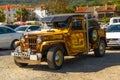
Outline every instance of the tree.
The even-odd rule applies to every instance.
[[[66,7],[68,6],[69,2],[69,0],[54,0],[49,2],[48,1],[47,8],[45,8],[49,11],[52,11],[53,15],[54,14],[66,13]]]
[[[109,18],[105,17],[104,16],[102,20],[104,23],[108,23],[109,22]]]
[[[4,22],[5,20],[5,15],[3,11],[1,9],[0,12],[0,22]]]
[[[117,5],[116,6],[120,9],[120,0],[112,0],[113,3]]]
[[[69,13],[74,13],[76,9],[76,5],[74,4],[72,5],[70,5],[66,6],[66,11],[64,12]]]
[[[14,15],[17,21],[26,21],[27,20],[29,16],[29,12],[24,8],[19,8]]]

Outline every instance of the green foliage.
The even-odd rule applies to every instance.
[[[0,11],[0,22],[5,22],[5,15],[3,11],[1,9]]]
[[[69,4],[69,0],[54,0],[50,2],[48,2],[47,6],[48,7],[46,8],[54,14],[62,13],[66,13],[66,8],[68,5]]]
[[[102,20],[103,22],[104,23],[108,23],[109,22],[109,18],[105,17],[104,16]]]
[[[19,21],[26,21],[28,19],[29,13],[25,8],[19,8],[14,15],[18,22]]]
[[[54,14],[67,13],[74,13],[75,11],[75,5],[69,5],[69,0],[53,0],[52,2],[48,2],[46,9],[52,13]]]
[[[66,13],[74,13],[76,9],[76,5],[70,5],[66,6]]]
[[[120,11],[120,0],[112,0],[113,3],[117,5],[116,6],[119,8]]]
[[[104,5],[98,1],[95,0],[90,2],[89,1],[88,6],[93,6]]]
[[[22,4],[27,5],[34,5],[44,3],[45,3],[49,0],[0,0],[0,5],[9,4],[21,4],[24,5]]]
[[[55,2],[55,3],[59,2],[63,3],[65,1],[67,0],[0,0],[0,5],[9,4],[20,4],[24,5],[22,4],[27,5],[35,5],[49,2]],[[119,0],[68,0],[67,4],[71,5],[75,4],[84,6],[82,5],[88,5],[92,6],[93,5],[98,5],[96,4],[100,5],[103,5],[107,3],[108,4],[114,4],[114,1],[116,3],[117,2],[118,4]],[[113,1],[113,2],[112,3],[112,1]],[[52,6],[52,5],[51,4],[51,6]],[[61,1],[62,1],[62,2],[61,2]]]
[[[47,3],[49,1],[49,2],[52,2],[53,1],[53,2],[56,2],[56,1],[61,1],[61,0],[0,0],[0,5],[4,5],[4,4],[24,4],[24,5],[37,5],[37,4]],[[92,5],[94,4],[95,5],[96,3],[94,4],[94,2],[97,2],[98,5],[99,3],[101,4],[101,3],[105,2],[105,3],[109,3],[110,1],[119,2],[119,0],[69,0],[69,4],[71,5],[71,4],[88,5],[89,4],[91,5],[92,4]],[[64,2],[64,0],[63,1]],[[93,4],[92,3],[93,3]],[[113,4],[114,4],[114,3]]]

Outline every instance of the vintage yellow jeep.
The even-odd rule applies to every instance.
[[[83,15],[77,14],[62,14],[60,15],[51,15],[53,16],[46,17],[41,20],[46,26],[44,24],[44,28],[46,28],[41,30],[42,31],[37,31],[29,33],[24,34],[20,39],[20,42],[17,43],[18,45],[14,52],[11,53],[12,56],[14,56],[14,60],[16,65],[21,66],[19,67],[25,66],[32,63],[32,64],[35,63],[40,64],[41,61],[47,61],[49,68],[55,69],[59,69],[62,67],[64,60],[64,56],[79,55],[77,54],[87,53],[91,50],[93,50],[95,56],[100,57],[104,56],[105,52],[106,42],[106,34],[104,30],[100,29],[99,24],[93,19],[86,19]]]

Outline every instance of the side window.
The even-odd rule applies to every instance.
[[[118,22],[117,19],[113,19],[113,23],[117,23]]]
[[[10,33],[14,33],[16,32],[8,28],[2,27],[0,29],[0,33],[3,34]]]
[[[78,19],[73,19],[72,24],[72,29],[75,30],[81,30],[82,28],[82,20]]]
[[[119,21],[120,23],[120,18]]]
[[[1,34],[5,33],[3,31],[3,29],[4,28],[0,27],[0,34]]]
[[[69,26],[69,22],[71,21],[67,20],[66,21],[58,22],[54,22],[54,26],[57,28],[68,28]]]
[[[34,31],[40,28],[39,26],[31,26],[28,28],[30,31]]]

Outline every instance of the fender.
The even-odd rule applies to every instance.
[[[41,43],[38,47],[38,48],[41,53],[44,47],[45,46],[49,46],[49,47],[53,45],[55,45],[61,43],[65,43],[64,40],[56,40],[52,41],[45,41]]]

